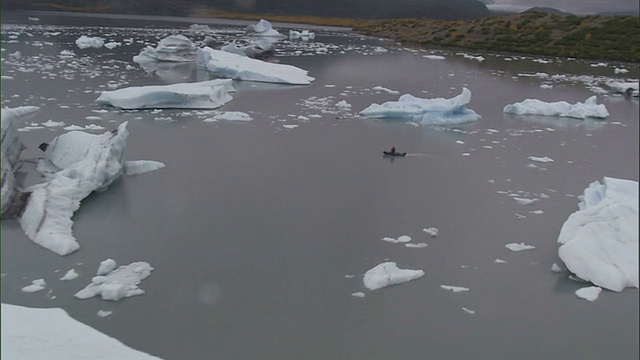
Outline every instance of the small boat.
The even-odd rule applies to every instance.
[[[407,153],[405,152],[395,152],[383,151],[384,155],[387,156],[397,156],[402,157],[406,156]]]

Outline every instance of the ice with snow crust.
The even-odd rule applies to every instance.
[[[579,210],[570,215],[563,225],[558,238],[559,248],[558,253],[568,269],[582,279],[589,281],[600,287],[619,292],[628,287],[638,288],[638,228],[638,182],[636,181],[605,177],[602,183],[596,181],[590,184],[580,197]]]
[[[527,99],[521,102],[507,105],[504,107],[503,112],[521,115],[535,115],[552,116],[567,117],[581,119],[585,119],[589,117],[598,118],[607,118],[609,114],[604,104],[597,104],[597,97],[594,95],[586,100],[584,103],[578,102],[575,104],[571,104],[565,101],[551,102],[546,102],[536,99]]]
[[[103,91],[96,101],[98,104],[111,106],[123,109],[148,109],[171,108],[200,109],[215,109],[220,107],[231,100],[232,96],[228,93],[235,91],[231,80],[223,79],[212,80],[192,83],[182,83],[166,85],[137,86],[124,88],[111,91]]]
[[[248,57],[220,50],[216,50],[208,47],[198,49],[197,64],[198,68],[205,69],[215,74],[220,77],[237,80],[264,82],[299,85],[304,85],[309,84],[316,79],[307,75],[307,71],[291,65],[271,63],[253,59]]]
[[[360,115],[370,118],[404,119],[416,122],[425,125],[445,125],[458,124],[480,120],[481,116],[474,111],[465,107],[471,101],[471,91],[464,87],[460,95],[447,99],[442,98],[426,99],[419,98],[409,94],[401,95],[398,101],[391,101],[380,104],[374,103],[360,112]]]

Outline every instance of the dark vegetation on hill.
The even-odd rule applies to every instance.
[[[269,15],[308,16],[361,19],[383,19],[413,17],[420,17],[447,20],[472,19],[490,15],[486,5],[477,0],[248,0],[242,1],[232,0],[75,0],[1,0],[2,9],[44,10],[113,13],[186,16],[196,11],[209,9],[237,13],[248,13]]]
[[[548,14],[536,12],[528,12],[519,14],[503,15],[467,21],[443,21],[420,19],[396,19],[380,21],[370,21],[354,26],[356,30],[368,35],[395,39],[401,42],[420,44],[430,46],[456,47],[473,49],[541,55],[609,60],[640,63],[640,18],[629,16],[578,16],[567,14]]]

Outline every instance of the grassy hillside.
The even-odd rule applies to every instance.
[[[468,21],[443,21],[423,19],[396,19],[364,22],[355,26],[355,30],[368,35],[390,38],[403,42],[427,45],[530,54],[620,61],[640,63],[640,18],[628,16],[579,16],[564,14],[548,14],[533,12],[528,13],[503,15]]]

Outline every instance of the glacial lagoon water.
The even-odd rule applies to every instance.
[[[50,119],[83,126],[92,122],[110,130],[127,120],[130,134],[125,158],[162,161],[167,168],[147,174],[123,177],[103,192],[89,196],[74,217],[74,233],[82,249],[63,258],[29,241],[15,220],[2,220],[2,302],[32,307],[61,307],[74,317],[138,350],[166,359],[529,359],[639,358],[638,289],[602,293],[594,303],[579,299],[573,292],[586,285],[569,279],[567,271],[552,273],[551,264],[559,263],[556,240],[563,222],[577,209],[578,196],[592,182],[607,176],[639,181],[639,100],[608,92],[604,80],[638,78],[638,65],[405,47],[388,40],[363,37],[345,30],[313,28],[317,36],[310,42],[282,40],[276,44],[276,61],[306,69],[317,80],[308,87],[239,83],[233,100],[219,110],[248,112],[251,122],[203,122],[209,115],[187,110],[95,112],[98,92],[112,88],[202,80],[212,76],[185,64],[143,70],[131,60],[144,46],[176,32],[198,41],[210,33],[221,45],[239,36],[248,23],[192,19],[109,17],[2,12],[2,106],[36,105],[42,108],[18,126],[38,125]],[[479,122],[447,127],[420,126],[402,121],[382,121],[360,118],[356,113],[372,103],[395,100],[404,92],[426,98],[455,96],[466,86],[473,94],[469,107],[482,116]],[[156,269],[140,286],[146,294],[116,302],[74,299],[73,294],[85,286],[106,257],[123,264],[146,260]],[[595,93],[611,114],[605,121],[502,114],[503,106],[529,98],[554,101],[582,102]],[[384,261],[395,261],[400,268],[425,270],[425,277],[406,283],[369,292],[363,285],[362,275]],[[36,146],[66,131],[55,128],[19,132],[27,148],[21,157],[28,161],[41,156]],[[99,36],[123,44],[112,49],[78,49],[74,41],[81,35]],[[429,246],[413,249],[380,240],[403,235]],[[44,277],[49,289],[32,295],[20,288]],[[535,251],[511,252],[504,245],[513,242],[535,245]],[[410,155],[404,158],[384,158],[381,151],[394,146]],[[40,181],[29,161],[23,167],[26,184]],[[81,275],[70,283],[57,280],[73,267]],[[513,195],[540,199],[532,205],[516,204]],[[469,291],[456,293],[442,289],[441,285],[468,287]],[[550,157],[553,163],[531,163],[527,156]],[[188,28],[195,23],[210,25],[212,32]],[[440,230],[435,238],[421,231],[431,226]],[[345,111],[334,107],[342,99],[353,106]],[[76,53],[71,59],[59,56],[62,49]],[[98,310],[114,311],[109,317],[97,317]],[[425,58],[428,54],[444,55],[444,61]],[[274,23],[275,28],[286,34],[287,26]],[[616,75],[614,68],[626,68],[630,72]],[[567,75],[551,79],[538,73]],[[374,90],[377,85],[399,93]],[[484,56],[483,62],[462,55]]]

